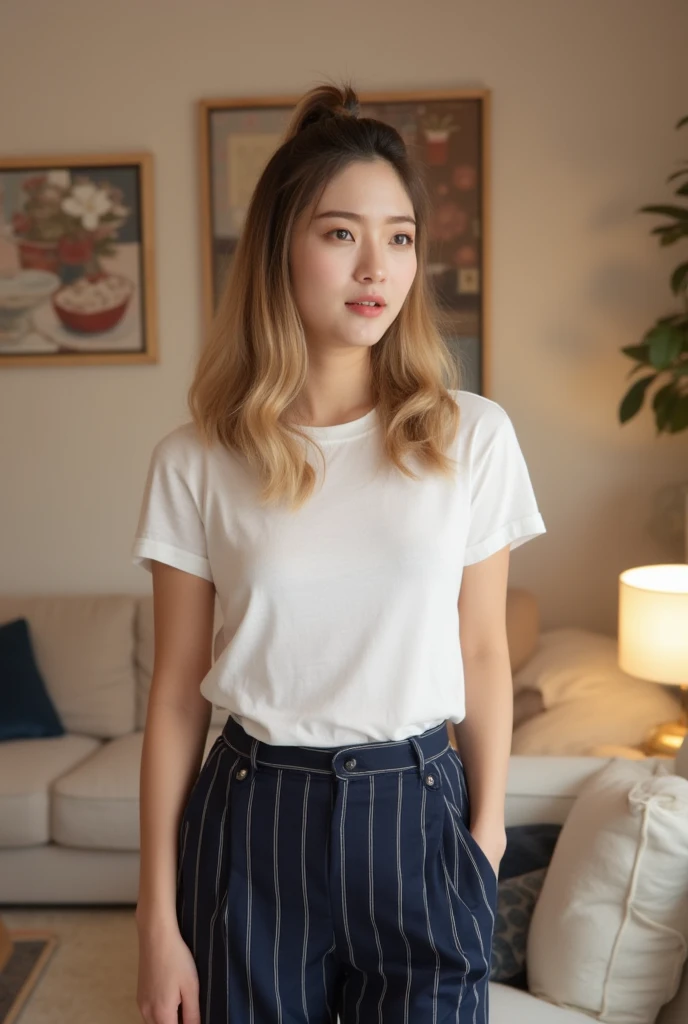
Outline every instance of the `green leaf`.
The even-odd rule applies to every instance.
[[[672,324],[677,322],[680,318],[682,314],[673,314],[666,317],[659,318],[657,321],[657,325]]]
[[[686,288],[688,281],[688,262],[685,262],[677,267],[672,274],[671,281],[671,286],[673,293],[677,295]]]
[[[628,421],[639,412],[642,407],[644,400],[646,391],[649,386],[656,377],[656,373],[639,380],[631,387],[622,400],[619,409],[619,419],[622,424]]]
[[[675,383],[673,382],[665,385],[655,393],[652,404],[654,410],[657,427],[660,432],[665,429],[671,418],[678,396]]]
[[[670,417],[669,429],[671,433],[676,433],[688,428],[688,394],[683,394],[677,398]]]
[[[626,355],[630,358],[640,360],[645,363],[649,363],[649,348],[648,344],[639,344],[637,345],[626,346],[621,349],[622,353]]]
[[[656,370],[666,370],[682,351],[684,338],[681,330],[671,325],[662,325],[654,328],[647,333],[646,340],[649,346],[649,362]]]
[[[684,225],[677,226],[662,234],[660,241],[660,246],[667,246],[673,244],[678,241],[683,237],[688,235],[688,222]]]
[[[685,376],[688,376],[688,362],[671,369],[671,373],[675,379]]]
[[[682,207],[670,205],[653,205],[640,208],[639,212],[644,212],[662,215],[674,218],[680,220],[688,220],[688,209]]]

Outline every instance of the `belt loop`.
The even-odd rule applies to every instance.
[[[256,761],[259,742],[257,739],[253,738],[251,744],[251,749],[250,756],[251,764],[254,774],[257,770],[257,765]]]
[[[418,764],[420,776],[423,777],[425,768],[425,761],[423,752],[421,746],[413,736],[409,737],[411,744],[412,744],[417,756],[419,764]]]

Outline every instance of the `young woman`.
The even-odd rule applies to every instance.
[[[513,426],[499,404],[461,389],[428,294],[425,265],[428,209],[420,172],[411,164],[401,137],[391,126],[359,116],[354,90],[322,86],[305,95],[280,146],[256,186],[210,339],[202,352],[189,396],[192,419],[165,436],[153,450],[133,558],[154,575],[155,663],[145,731],[141,780],[141,870],[137,917],[140,946],[138,1006],[148,1024],[210,1024],[449,1024],[485,1024],[499,863],[505,847],[504,803],[512,724],[512,683],[504,624],[509,550],[545,531]],[[228,712],[225,727],[202,762],[212,703]],[[225,622],[214,662],[211,653],[215,596]],[[449,742],[447,722],[454,728],[459,754]]]

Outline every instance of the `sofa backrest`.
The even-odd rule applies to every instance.
[[[610,762],[611,758],[587,757],[552,757],[511,755],[509,766],[506,805],[506,825],[515,825],[546,823],[563,824],[584,782]],[[685,965],[679,990],[671,1003],[664,1005],[655,1024],[686,1024],[688,1020],[688,965]],[[684,747],[674,762],[668,762],[670,769],[688,779],[688,742],[684,742]]]
[[[0,597],[0,624],[26,617],[37,664],[63,725],[68,732],[106,739],[123,735],[134,730],[136,678],[134,667],[134,625],[137,608],[136,598],[128,595],[49,595]]]

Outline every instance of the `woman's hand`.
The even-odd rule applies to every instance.
[[[477,822],[470,827],[471,834],[485,854],[493,869],[496,877],[498,877],[499,866],[506,849],[506,831],[502,824],[496,825],[486,822]]]
[[[190,950],[182,938],[177,925],[173,923],[166,927],[147,927],[139,925],[139,956],[137,1006],[146,1024],[200,1024],[199,987],[197,970]],[[181,1003],[182,1014],[178,1015]]]

